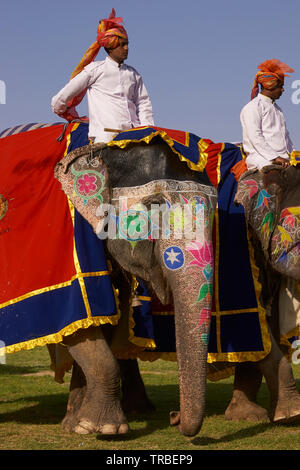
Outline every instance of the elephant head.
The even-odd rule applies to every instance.
[[[266,258],[274,269],[285,276],[300,281],[300,166],[291,166],[286,169],[276,165],[270,165],[260,171],[250,170],[243,174],[239,181],[235,201],[243,205],[247,221],[252,228],[261,243]]]
[[[204,415],[207,351],[211,310],[213,270],[212,222],[218,196],[206,175],[191,170],[164,144],[152,144],[135,144],[122,150],[101,144],[90,145],[70,152],[57,166],[55,174],[65,192],[76,208],[91,225],[100,238],[105,239],[108,251],[126,271],[148,282],[162,303],[168,303],[172,296],[175,312],[176,346],[179,373],[180,395],[180,414],[173,415],[173,420],[183,434],[192,436],[199,432]]]

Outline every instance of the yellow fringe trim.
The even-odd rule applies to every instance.
[[[300,326],[296,326],[296,327],[286,334],[285,335],[281,335],[280,340],[280,344],[281,344],[287,347],[288,351],[287,350],[286,356],[290,363],[292,360],[292,355],[294,351],[290,342],[289,339],[294,336],[296,337],[300,337]]]
[[[294,166],[297,166],[300,162],[300,151],[292,151],[290,155],[290,164]]]
[[[58,343],[62,342],[64,337],[70,335],[74,333],[79,329],[85,329],[91,326],[99,326],[105,324],[117,325],[119,320],[119,315],[117,314],[113,316],[93,317],[79,320],[72,323],[61,330],[59,332],[42,337],[27,341],[4,347],[0,349],[0,355],[2,350],[3,351],[8,354],[17,352],[21,350],[29,350],[39,346],[44,346],[48,344],[54,343]]]
[[[222,153],[223,149],[224,151],[225,143],[222,143],[222,146],[219,154],[218,155],[217,170],[216,168],[217,174],[217,180],[218,186],[221,180],[221,167]]]
[[[169,146],[174,153],[177,154],[181,161],[186,162],[189,168],[195,171],[203,172],[205,168],[207,161],[208,156],[206,152],[205,152],[209,144],[207,144],[202,138],[198,143],[199,155],[199,159],[197,164],[194,163],[182,156],[178,151],[174,149],[174,141],[168,135],[165,131],[157,131],[148,136],[144,137],[143,139],[129,140],[111,141],[107,143],[107,146],[116,146],[123,149],[128,145],[132,143],[144,142],[148,144],[157,136],[160,136]]]

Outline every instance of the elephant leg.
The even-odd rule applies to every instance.
[[[237,364],[235,370],[234,387],[233,396],[225,412],[225,419],[230,420],[243,420],[255,422],[268,420],[268,415],[267,411],[256,403],[256,397],[262,381],[262,374],[258,369],[254,363],[248,362]]]
[[[300,420],[300,395],[297,389],[291,365],[271,335],[272,343],[271,351],[269,355],[257,364],[264,376],[270,393],[270,413],[269,411],[270,420],[275,423],[288,423]]]
[[[69,352],[83,372],[86,382],[86,390],[80,408],[76,414],[76,426],[73,428],[76,433],[83,434],[88,434],[94,432],[99,432],[103,434],[123,434],[129,432],[129,427],[127,421],[120,404],[120,373],[118,364],[109,347],[100,328],[91,327],[87,329],[80,330],[75,334],[64,339],[64,343],[68,346]],[[79,396],[77,391],[77,400]]]
[[[80,368],[76,362],[74,362],[72,372],[70,387],[70,391],[69,398],[67,406],[67,411],[62,423],[63,430],[70,432],[74,430],[78,422],[78,414],[82,404],[84,397],[86,393],[86,380],[81,368]]]
[[[145,387],[139,369],[138,361],[134,359],[130,360],[118,360],[121,375],[122,391],[122,407],[125,413],[144,413],[155,410],[155,407],[147,395]]]

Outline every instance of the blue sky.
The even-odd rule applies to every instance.
[[[300,0],[266,0],[262,1],[222,0],[150,0],[88,0],[84,2],[77,0],[7,0],[1,2],[0,23],[0,80],[6,84],[6,97],[4,105],[0,95],[0,130],[16,125],[31,122],[56,122],[61,120],[52,113],[50,105],[51,97],[63,87],[88,46],[95,40],[98,21],[109,14],[113,6],[118,16],[122,16],[129,36],[130,48],[127,63],[133,66],[142,74],[152,101],[157,126],[188,131],[217,142],[232,142],[241,140],[240,109],[249,101],[252,84],[259,63],[268,58],[278,58],[294,68],[295,72],[286,80],[285,93],[278,102],[284,111],[289,131],[296,148],[300,150],[300,104],[292,104],[292,95],[298,92],[292,88],[292,83],[300,78],[299,32]],[[83,114],[87,112],[86,101],[78,109]],[[104,59],[105,51],[101,50],[96,60]]]

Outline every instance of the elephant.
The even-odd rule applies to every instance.
[[[246,219],[249,225],[257,262],[264,274],[262,281],[264,287],[262,303],[272,312],[269,318],[270,327],[275,339],[271,352],[274,357],[274,364],[272,369],[269,364],[269,357],[260,363],[241,363],[236,366],[233,397],[225,413],[226,419],[245,419],[253,421],[264,420],[268,418],[267,411],[256,404],[256,397],[264,374],[271,393],[271,400],[269,414],[270,419],[275,423],[287,423],[300,420],[300,397],[294,380],[290,363],[286,357],[288,353],[287,348],[280,344],[280,324],[284,324],[288,315],[286,304],[283,300],[286,290],[286,285],[294,286],[300,279],[300,212],[299,199],[300,167],[292,165],[286,169],[276,165],[265,166],[261,171],[249,170],[242,174],[239,180],[235,200],[237,204],[243,204]],[[294,324],[289,324],[283,332],[287,333],[294,329],[295,335],[299,335],[299,319],[294,312]],[[293,298],[299,310],[299,293]],[[270,374],[266,374],[266,368],[270,368]]]
[[[179,160],[168,146],[160,142],[129,146],[125,149],[112,148],[100,143],[81,147],[70,152],[56,165],[55,176],[77,210],[91,225],[100,238],[104,238],[108,255],[117,262],[123,276],[125,272],[142,279],[165,305],[173,298],[175,313],[176,345],[180,390],[180,418],[176,415],[179,431],[186,436],[196,435],[201,428],[205,407],[205,391],[208,332],[211,306],[210,281],[213,270],[212,241],[212,221],[217,199],[215,190],[205,173],[193,171]],[[111,339],[111,328],[104,327],[83,329],[63,339],[76,364],[72,371],[71,390],[64,425],[67,429],[80,433],[124,434],[130,429],[120,403],[120,368],[109,346]],[[159,228],[159,233],[147,233],[137,240],[123,233],[110,237],[111,226],[105,222],[119,218],[118,226],[121,231],[123,218],[128,225],[132,213],[142,204],[141,218],[143,222],[152,208],[162,208],[162,219],[171,207],[180,208],[180,198],[185,198],[200,216],[198,239],[194,240],[200,249],[209,254],[208,274],[200,268],[187,277],[184,271],[193,258],[188,247],[194,235],[188,222],[182,231],[182,221],[176,225],[175,217],[171,217],[170,231],[162,222],[155,221]],[[84,175],[94,175],[93,197],[86,193],[82,194],[76,184]],[[121,282],[119,286],[121,299],[128,299],[128,287]],[[199,290],[202,285],[206,286],[206,295],[200,298]],[[124,198],[128,206],[124,207]],[[200,320],[205,314],[205,321]]]

